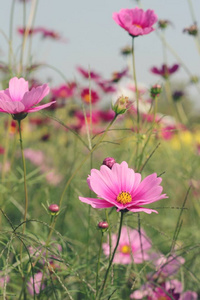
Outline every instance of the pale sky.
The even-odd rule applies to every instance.
[[[122,8],[132,8],[138,6],[135,0],[70,0],[39,0],[35,22],[35,26],[43,26],[49,29],[55,30],[69,41],[66,43],[50,40],[43,40],[38,36],[33,39],[33,48],[34,62],[45,62],[55,67],[65,74],[64,75],[69,81],[78,76],[76,70],[76,66],[80,65],[86,68],[97,71],[106,78],[109,78],[112,72],[122,70],[126,65],[126,61],[119,53],[121,48],[127,45],[131,45],[131,37],[120,27],[112,20],[112,13],[118,11]],[[167,41],[177,53],[194,75],[200,75],[200,57],[195,44],[193,37],[182,33],[183,28],[187,27],[193,24],[192,18],[187,0],[141,0],[143,10],[149,9],[153,9],[160,19],[168,19],[174,24],[166,30],[166,37]],[[139,37],[135,40],[136,44],[136,59],[137,77],[139,82],[143,82],[148,85],[152,83],[156,82],[160,79],[148,71],[153,66],[160,67],[164,61],[161,41],[157,36],[155,32],[148,35]],[[3,1],[0,16],[0,27],[7,36],[9,33],[10,11],[12,0]],[[17,0],[15,0],[14,28],[22,24],[23,8],[23,4]],[[1,34],[1,43],[0,45],[1,55],[0,61],[7,61],[8,46]],[[53,78],[56,84],[62,83],[62,79],[57,73],[52,70],[47,69],[42,72],[42,76],[49,76]],[[19,53],[21,39],[14,29],[14,47],[15,53]],[[200,0],[192,0],[197,22],[200,18]],[[184,80],[188,78],[183,69],[179,69],[181,70],[173,77],[179,80]],[[171,65],[178,62],[168,51],[167,58],[168,64]],[[31,5],[31,1],[27,5],[27,20]]]

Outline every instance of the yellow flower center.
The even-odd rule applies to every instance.
[[[83,95],[85,96],[83,97],[85,102],[88,103],[90,102],[90,94],[85,94],[87,95]]]
[[[117,202],[122,203],[120,204],[124,204],[128,203],[132,201],[132,198],[129,192],[121,192],[117,197]]]
[[[123,247],[122,245],[120,252],[122,252],[124,254],[128,254],[132,251],[131,250],[130,246],[126,245],[124,245]]]
[[[141,25],[136,24],[132,24],[135,26],[139,28],[142,28]]]

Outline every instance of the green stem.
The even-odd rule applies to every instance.
[[[22,159],[23,164],[24,176],[24,184],[25,200],[24,217],[24,222],[22,232],[22,234],[24,234],[26,226],[26,222],[28,207],[28,194],[27,190],[26,173],[26,166],[24,153],[23,146],[22,136],[21,127],[21,120],[18,120],[19,129],[20,143]],[[22,259],[22,245],[21,243],[20,255],[20,259]]]
[[[101,231],[101,237],[99,249],[98,258],[97,266],[96,277],[96,298],[98,294],[98,279],[99,273],[100,261],[102,249],[103,235],[103,231]]]
[[[11,73],[12,67],[12,56],[13,52],[12,48],[13,36],[13,26],[14,12],[15,2],[17,1],[13,0],[12,3],[10,17],[9,35],[9,69]]]
[[[136,71],[135,62],[135,58],[134,43],[134,38],[132,38],[132,52],[133,68],[133,77],[135,85],[136,100],[137,108],[137,130],[138,134],[140,130],[140,122],[139,107],[139,96],[137,84]]]
[[[116,245],[113,252],[111,259],[109,263],[109,265],[106,272],[102,286],[100,290],[100,293],[98,298],[96,299],[100,300],[102,295],[103,295],[104,288],[108,277],[109,272],[113,262],[115,255],[116,251],[118,247],[121,234],[122,225],[123,221],[123,218],[124,212],[121,211],[120,223],[119,227],[117,240]]]

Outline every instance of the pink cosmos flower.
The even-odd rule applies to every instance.
[[[161,68],[162,69],[156,68],[158,67],[153,67],[151,68],[151,72],[155,74],[156,75],[160,75],[164,78],[167,79],[170,75],[174,73],[179,69],[179,65],[177,64],[175,64],[171,67],[169,67],[165,64],[163,64]]]
[[[102,89],[104,93],[112,93],[116,92],[116,89],[113,84],[110,80],[102,80],[97,82],[98,86]]]
[[[53,102],[45,104],[38,106],[34,106],[37,105],[49,92],[49,88],[47,84],[45,84],[36,88],[31,88],[33,89],[29,91],[28,85],[28,81],[27,80],[26,82],[24,78],[17,79],[19,78],[15,77],[9,80],[9,88],[5,90],[0,91],[0,112],[7,113],[14,115],[22,113],[26,113],[25,114],[33,112],[38,111],[45,108],[50,106]]]
[[[128,76],[128,71],[129,71],[128,67],[126,68],[120,72],[113,72],[111,82],[112,82],[116,83],[120,81],[123,77]]]
[[[90,205],[94,208],[107,208],[115,206],[118,210],[116,211],[127,210],[134,212],[139,212],[143,211],[149,214],[153,212],[157,213],[157,211],[148,208],[144,208],[143,205],[149,204],[164,198],[167,198],[166,194],[161,194],[163,189],[160,185],[162,180],[159,176],[158,178],[156,173],[151,174],[141,181],[141,174],[133,172],[135,171],[129,168],[127,163],[124,161],[120,164],[117,163],[113,165],[112,169],[110,169],[106,166],[102,165],[100,170],[92,169],[87,181],[90,189],[97,194],[98,198],[78,197],[81,201]]]
[[[95,103],[98,102],[99,98],[99,96],[96,91],[95,91],[91,89],[91,90],[88,88],[84,88],[81,92],[81,97],[83,101],[87,104],[89,104],[91,100],[91,103]]]
[[[129,264],[133,261],[137,264],[141,263],[146,260],[150,258],[148,251],[151,247],[151,243],[149,239],[147,238],[145,233],[144,230],[141,230],[141,237],[137,230],[129,228],[123,226],[122,229],[118,247],[114,258],[113,263],[120,264]],[[109,238],[107,243],[102,244],[104,254],[108,257],[110,253]],[[117,234],[112,234],[112,249],[113,251],[117,241]]]
[[[154,12],[153,10],[148,9],[146,12],[141,9],[137,7],[133,9],[121,9],[119,13],[115,12],[112,17],[116,23],[127,31],[130,35],[134,37],[136,36],[149,34],[151,32],[155,30],[152,26],[153,25],[157,22],[157,16]]]

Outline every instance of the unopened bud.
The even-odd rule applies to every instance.
[[[198,29],[196,24],[195,24],[191,25],[191,26],[184,29],[183,31],[185,34],[185,32],[189,34],[190,35],[196,36],[198,33]]]
[[[124,97],[122,94],[122,96],[118,98],[114,105],[112,105],[112,109],[117,115],[120,114],[124,114],[126,111],[128,107],[129,102],[129,98],[128,97]]]
[[[107,167],[111,169],[114,164],[116,163],[115,159],[111,157],[108,157],[104,159],[102,164],[107,166]]]
[[[166,29],[167,28],[169,24],[170,24],[172,23],[168,20],[159,20],[158,23],[158,27],[161,29]]]
[[[51,204],[48,208],[52,215],[54,215],[58,214],[60,208],[59,207],[57,204]]]
[[[151,96],[154,100],[156,96],[160,96],[159,95],[162,91],[162,87],[160,86],[162,85],[156,84],[152,86],[150,90],[150,92]]]
[[[107,229],[109,226],[107,222],[106,221],[102,221],[98,223],[98,227],[101,229]]]

